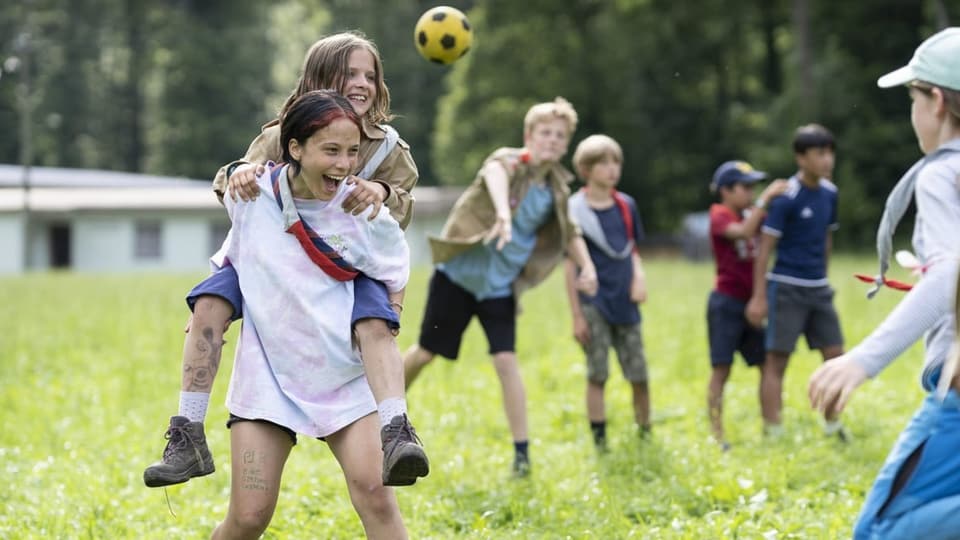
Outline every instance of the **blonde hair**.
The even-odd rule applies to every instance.
[[[569,135],[575,131],[578,121],[578,116],[571,103],[562,97],[556,97],[553,102],[548,102],[535,104],[527,111],[524,121],[524,135],[529,134],[534,126],[539,123],[559,118],[565,121],[569,129]]]
[[[595,134],[587,137],[580,142],[576,148],[572,160],[574,168],[581,177],[586,177],[587,173],[593,165],[607,157],[611,157],[618,163],[623,163],[623,154],[621,146],[612,138],[603,134]]]
[[[390,93],[385,83],[381,59],[376,45],[363,34],[356,31],[350,31],[323,37],[312,45],[305,56],[300,78],[295,89],[287,99],[278,115],[282,117],[295,101],[301,96],[312,91],[324,89],[331,89],[338,93],[342,93],[349,73],[349,56],[356,49],[367,50],[373,57],[375,73],[376,98],[365,116],[368,121],[375,124],[387,122],[393,119],[390,109]]]

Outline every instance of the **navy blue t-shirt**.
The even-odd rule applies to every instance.
[[[580,302],[594,305],[609,324],[630,325],[639,323],[641,319],[638,305],[630,301],[630,289],[633,273],[632,257],[618,260],[610,257],[596,246],[589,238],[584,237],[591,258],[596,268],[598,279],[598,291],[596,297],[588,297],[580,292]],[[628,241],[625,223],[619,207],[615,204],[608,208],[600,210],[592,209],[599,219],[604,234],[610,247],[617,252],[624,249]],[[633,200],[624,194],[633,215],[635,241],[643,238],[643,229]]]
[[[771,201],[762,229],[763,233],[778,237],[776,261],[772,270],[768,275],[769,280],[801,286],[812,287],[827,285],[826,254],[826,241],[828,232],[837,228],[837,187],[827,179],[820,179],[818,188],[808,188],[795,176],[790,178],[787,193]]]

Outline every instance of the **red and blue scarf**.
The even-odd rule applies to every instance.
[[[287,232],[295,236],[310,259],[327,274],[338,281],[351,281],[360,273],[317,234],[302,217],[295,207],[292,194],[287,183],[281,181],[282,173],[287,168],[281,164],[274,166],[271,172],[271,179],[274,196],[284,218]],[[288,209],[284,208],[284,199],[287,199]]]

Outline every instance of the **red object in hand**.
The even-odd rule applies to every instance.
[[[883,284],[890,288],[902,291],[908,291],[912,289],[913,285],[901,281],[883,278]],[[856,273],[853,276],[862,281],[868,283],[876,283],[876,277],[864,274]]]

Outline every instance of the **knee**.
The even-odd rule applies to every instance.
[[[353,503],[358,514],[364,518],[383,522],[392,520],[399,511],[393,490],[383,485],[381,479],[375,476],[353,482],[350,490]]]
[[[412,366],[419,367],[425,366],[433,361],[435,357],[434,353],[423,348],[415,344],[408,352],[405,358],[405,363]]]
[[[362,345],[375,346],[378,344],[383,344],[392,345],[395,340],[393,333],[385,320],[374,318],[368,318],[357,321],[354,325],[354,329],[358,342]]]
[[[218,296],[202,295],[195,301],[193,312],[193,326],[198,328],[209,327],[219,330],[223,328],[233,313],[233,308],[229,302]]]
[[[272,505],[267,506],[242,508],[228,516],[226,525],[230,529],[234,530],[237,534],[231,536],[243,538],[257,538],[264,532],[272,519],[273,509]]]

